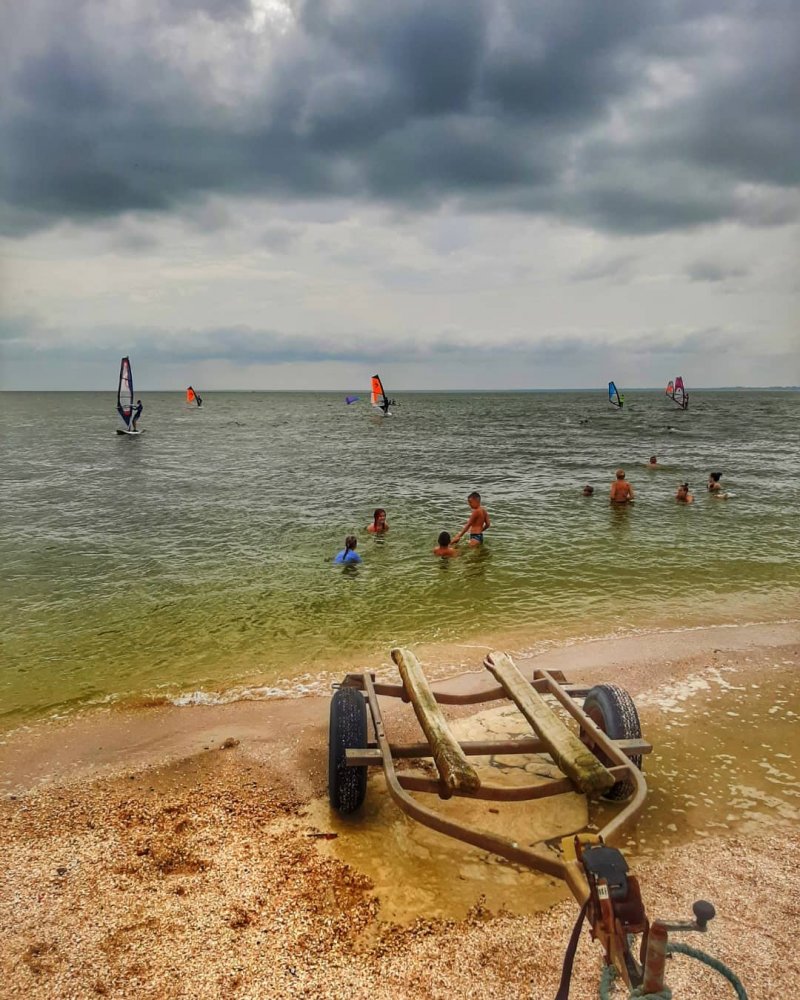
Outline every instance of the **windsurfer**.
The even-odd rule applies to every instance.
[[[457,556],[460,554],[461,551],[451,545],[451,537],[450,533],[446,531],[439,533],[437,546],[432,551],[435,556],[447,558]]]
[[[468,503],[471,509],[471,513],[464,527],[452,540],[452,544],[457,544],[465,533],[469,532],[469,545],[474,547],[483,544],[483,534],[491,525],[488,513],[481,503],[481,496],[476,490],[468,495]]]
[[[611,484],[610,491],[610,502],[617,504],[622,504],[634,501],[634,492],[632,486],[625,480],[625,471],[620,468],[616,470],[616,480]]]
[[[143,409],[143,405],[141,400],[137,400],[136,407],[132,415],[132,428],[135,432],[137,429],[137,423],[141,415]]]
[[[382,508],[376,508],[373,517],[373,522],[366,529],[369,534],[382,534],[388,532],[389,528],[386,518],[386,511]]]

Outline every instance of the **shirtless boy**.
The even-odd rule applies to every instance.
[[[452,546],[450,533],[446,531],[442,531],[438,537],[438,544],[432,551],[435,556],[444,557],[452,557],[460,555],[460,551]]]
[[[631,503],[634,499],[634,492],[632,487],[625,479],[625,473],[623,469],[616,469],[616,480],[611,484],[610,493],[610,502],[617,504]]]
[[[474,547],[483,544],[483,534],[490,526],[490,521],[487,511],[481,504],[481,497],[477,491],[473,491],[467,499],[472,512],[464,527],[452,540],[452,544],[457,544],[464,535],[469,531],[469,545]]]

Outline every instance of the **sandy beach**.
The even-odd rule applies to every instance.
[[[414,826],[387,803],[380,774],[371,777],[362,822],[332,817],[326,799],[328,698],[312,697],[219,705],[108,710],[16,730],[0,743],[3,847],[0,906],[2,996],[33,998],[260,998],[271,997],[548,998],[554,996],[576,908],[560,886]],[[645,763],[653,805],[624,846],[640,879],[649,916],[688,919],[694,899],[711,899],[719,912],[707,935],[684,939],[730,964],[754,1000],[789,994],[799,972],[791,930],[799,918],[800,622],[676,631],[560,646],[518,663],[523,670],[553,666],[579,682],[615,681],[633,694],[654,753]],[[729,998],[732,988],[698,964],[680,957],[669,964],[674,997]],[[572,997],[596,997],[602,955],[585,934],[578,951]],[[413,736],[416,722],[400,704],[386,710],[395,735]],[[475,725],[474,712],[450,712],[458,725]],[[478,672],[484,650],[469,658]],[[481,683],[471,675],[452,683]]]

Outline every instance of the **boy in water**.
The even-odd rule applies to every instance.
[[[464,527],[452,540],[453,545],[457,544],[465,533],[469,532],[469,545],[475,547],[483,543],[483,533],[491,526],[487,511],[481,504],[481,497],[477,491],[473,491],[467,498],[472,512]]]
[[[653,455],[649,459],[647,466],[649,468],[659,468],[657,460],[657,456]]]
[[[432,551],[435,556],[444,557],[452,557],[460,555],[460,551],[451,545],[451,537],[450,533],[446,531],[442,531],[438,537],[438,544]]]
[[[587,483],[583,488],[582,495],[586,497],[591,497],[594,493],[594,487]]]
[[[621,468],[616,470],[616,480],[611,484],[610,493],[610,502],[617,504],[631,503],[634,499],[634,492],[632,487],[625,479],[625,471]]]

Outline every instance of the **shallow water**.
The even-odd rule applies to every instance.
[[[373,418],[363,402],[347,408],[340,393],[206,393],[202,410],[185,406],[181,393],[145,395],[142,438],[116,437],[111,393],[4,393],[0,395],[2,490],[0,557],[3,567],[0,696],[5,723],[99,700],[227,689],[382,656],[392,643],[449,642],[516,630],[534,639],[720,621],[771,619],[795,612],[800,584],[800,393],[695,392],[689,412],[678,411],[661,393],[627,391],[625,411],[609,411],[603,393],[402,394],[392,419]],[[493,521],[484,549],[445,563],[429,554],[439,530],[460,528],[467,517],[466,493],[479,488]],[[635,508],[611,510],[604,497],[615,467],[621,463],[638,492]],[[332,567],[330,559],[354,530],[365,562],[356,571]],[[363,531],[376,505],[387,507],[390,533],[377,541]],[[708,473],[720,469],[732,499],[712,501],[703,491]],[[688,478],[697,503],[681,508],[672,500],[676,484]],[[652,452],[668,467],[654,471],[642,467]],[[599,489],[591,500],[579,495],[585,481]]]

